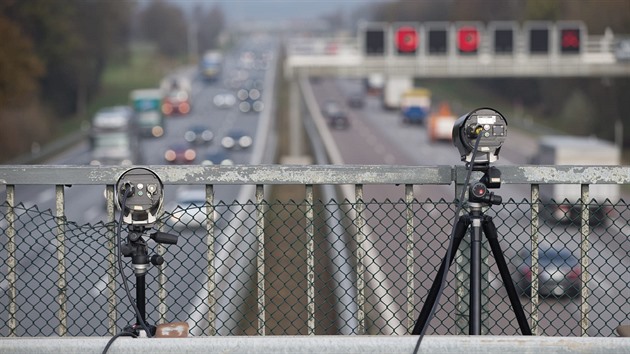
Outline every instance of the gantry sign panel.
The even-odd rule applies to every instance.
[[[587,37],[586,27],[582,22],[576,21],[549,22],[545,21],[532,21],[521,24],[510,21],[498,21],[485,24],[480,22],[434,22],[412,23],[364,23],[359,32],[360,47],[365,56],[446,56],[450,55],[465,56],[475,56],[484,51],[490,54],[505,55],[521,54],[534,56],[557,55],[568,56],[581,54]]]

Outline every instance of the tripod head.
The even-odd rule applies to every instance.
[[[149,263],[149,262],[154,265],[160,265],[164,263],[163,257],[159,255],[154,255],[149,258],[147,244],[143,237],[144,233],[150,229],[150,226],[146,225],[140,225],[130,224],[128,226],[129,230],[126,243],[121,246],[121,252],[123,256],[132,258],[132,265],[137,276],[146,273]],[[177,244],[178,236],[160,232],[155,232],[149,235],[149,238],[160,244]]]
[[[499,169],[495,167],[491,167],[488,162],[487,163],[473,165],[473,171],[480,171],[484,173],[482,177],[476,182],[469,185],[469,202],[474,203],[480,203],[488,205],[500,205],[502,202],[502,198],[494,193],[489,191],[488,189],[496,189],[500,188],[501,182],[501,173]]]

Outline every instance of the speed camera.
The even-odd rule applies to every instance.
[[[161,181],[153,171],[145,168],[132,168],[121,175],[116,185],[117,201],[118,206],[123,214],[123,222],[129,224],[138,225],[153,224],[157,219],[157,214],[163,202],[163,186]]]
[[[459,118],[454,124],[452,132],[452,137],[453,143],[459,151],[462,161],[478,163],[488,163],[497,161],[501,147],[506,138],[507,132],[507,120],[497,111],[490,108],[479,108]],[[476,144],[479,138],[478,145]]]

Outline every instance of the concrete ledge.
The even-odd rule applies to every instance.
[[[223,337],[155,338],[134,339],[129,337],[118,338],[106,353],[113,354],[127,353],[131,354],[192,353],[326,353],[399,353],[412,354],[415,347],[418,336],[260,336],[254,337],[227,336]],[[603,353],[630,353],[630,338],[588,337],[535,337],[513,336],[461,336],[428,336],[424,339],[419,352],[424,353],[506,354],[513,353]],[[0,353],[31,354],[57,353],[78,354],[102,353],[110,337],[37,337],[27,338],[0,338]]]

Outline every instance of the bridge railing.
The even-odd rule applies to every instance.
[[[467,170],[462,166],[297,166],[263,165],[259,166],[147,166],[159,176],[166,187],[196,187],[205,191],[205,202],[165,210],[154,227],[180,236],[178,245],[150,245],[167,262],[149,270],[147,277],[147,315],[153,323],[187,320],[194,335],[335,334],[409,334],[446,251],[455,211],[455,191],[463,187]],[[0,181],[5,187],[1,220],[0,271],[3,279],[0,317],[6,325],[0,329],[1,336],[95,336],[113,334],[135,319],[123,290],[121,272],[131,274],[128,258],[123,269],[116,269],[116,215],[113,188],[126,167],[52,166],[0,166]],[[527,191],[522,198],[504,198],[503,204],[485,208],[498,226],[500,241],[534,334],[550,336],[615,336],[615,328],[630,316],[627,306],[629,241],[627,234],[630,207],[623,199],[592,201],[588,194],[594,184],[630,185],[630,168],[616,166],[501,166],[503,186],[495,191],[498,195],[524,185]],[[454,265],[429,334],[467,334],[468,256],[464,245]],[[486,251],[483,268],[483,333],[502,335],[519,334],[492,256]],[[70,202],[65,195],[68,184],[106,188],[107,217],[96,224],[78,224],[65,211]],[[55,188],[55,211],[45,210],[20,202],[21,191],[26,186],[45,185]],[[543,202],[539,187],[556,184],[579,184],[581,200]],[[214,193],[229,185],[251,186],[245,200],[218,200]],[[325,200],[318,198],[320,186],[351,186],[354,196]],[[302,186],[304,198],[278,199],[268,192],[286,186]],[[341,309],[335,287],[341,285],[334,271],[350,281],[343,289],[352,300]],[[233,268],[254,270],[245,277],[252,285],[222,275]],[[430,199],[423,193],[446,186],[454,188],[443,199]],[[545,261],[549,244],[564,252],[560,260]],[[369,197],[382,186],[396,190],[393,197]],[[545,211],[556,206],[566,213],[559,218]],[[337,238],[345,248],[332,247]],[[253,262],[250,269],[239,262]],[[238,297],[239,306],[229,306]]]

